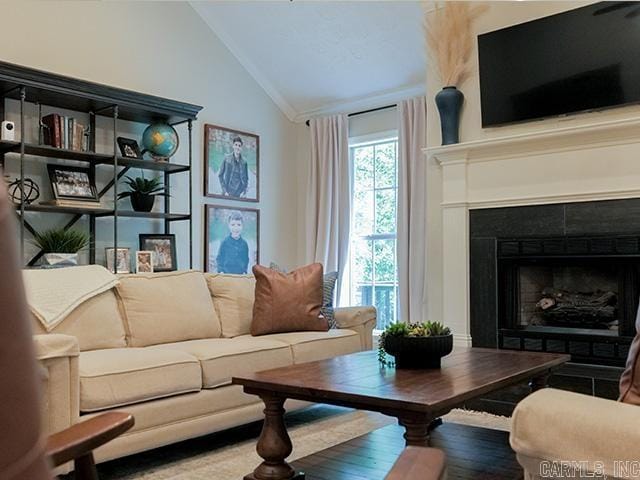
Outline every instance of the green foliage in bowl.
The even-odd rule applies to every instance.
[[[426,321],[428,322],[414,323],[410,324],[397,322],[389,325],[385,329],[380,335],[378,345],[378,361],[384,366],[394,366],[393,362],[388,360],[385,348],[385,339],[392,336],[407,337],[425,337],[446,336],[451,334],[449,327],[445,327],[442,323],[434,321]]]
[[[34,244],[45,253],[66,253],[71,254],[76,253],[85,248],[89,245],[89,235],[82,231],[75,229],[65,230],[61,228],[54,228],[38,233],[34,237]]]
[[[140,177],[133,178],[128,176],[125,177],[125,182],[129,188],[129,190],[118,193],[118,198],[121,199],[129,197],[136,193],[143,195],[160,196],[169,196],[160,177],[156,177],[149,179],[144,178],[144,174]]]

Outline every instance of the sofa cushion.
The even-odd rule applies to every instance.
[[[291,365],[293,361],[291,349],[288,344],[282,342],[259,337],[242,336],[234,338],[195,340],[149,347],[158,350],[174,350],[188,353],[200,361],[202,369],[202,382],[203,388],[214,388],[230,384],[232,377],[257,371]]]
[[[117,407],[143,401],[194,391],[201,390],[201,369],[198,359],[184,352],[168,350],[156,350],[149,348],[116,348],[81,352],[79,360],[80,392],[80,411],[87,412]]]
[[[137,347],[195,339],[219,337],[221,332],[220,323],[212,302],[203,273],[192,271],[181,272],[146,274],[123,276],[117,290],[121,299],[130,346]]]
[[[76,337],[81,351],[100,349],[126,347],[125,328],[116,296],[114,290],[108,290],[85,301],[69,313],[66,318],[49,333],[65,334]],[[41,323],[32,315],[33,333],[38,334],[47,334]]]
[[[253,276],[247,275],[217,274],[207,274],[207,281],[216,311],[220,319],[223,337],[231,338],[236,336],[249,334],[253,315],[255,280]]]
[[[255,336],[260,335],[298,331],[326,331],[329,327],[326,319],[320,315],[323,298],[323,268],[321,263],[315,263],[297,269],[288,274],[284,274],[272,269],[257,265],[253,265],[253,272],[256,278],[255,300],[250,333]]]
[[[354,331],[346,329],[332,329],[325,332],[297,332],[273,334],[260,337],[269,340],[283,342],[291,346],[294,364],[300,363],[321,360],[352,353],[357,352],[361,350],[361,342],[359,334]]]

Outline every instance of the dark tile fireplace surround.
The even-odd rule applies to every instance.
[[[473,346],[570,353],[573,361],[550,378],[550,386],[616,399],[618,382],[635,330],[634,324],[640,295],[640,199],[619,200],[471,210],[469,215],[470,229],[470,317]],[[526,394],[526,386],[522,385],[471,403],[467,406],[508,415],[516,402]]]

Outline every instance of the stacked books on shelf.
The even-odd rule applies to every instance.
[[[42,117],[43,132],[43,143],[53,147],[78,151],[88,151],[88,135],[86,135],[85,127],[74,118],[53,113]]]

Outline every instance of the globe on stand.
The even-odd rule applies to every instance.
[[[142,140],[142,144],[144,149],[142,153],[149,152],[154,159],[158,161],[166,161],[177,152],[179,144],[179,138],[177,132],[172,126],[165,123],[156,123],[147,127],[143,133]]]

